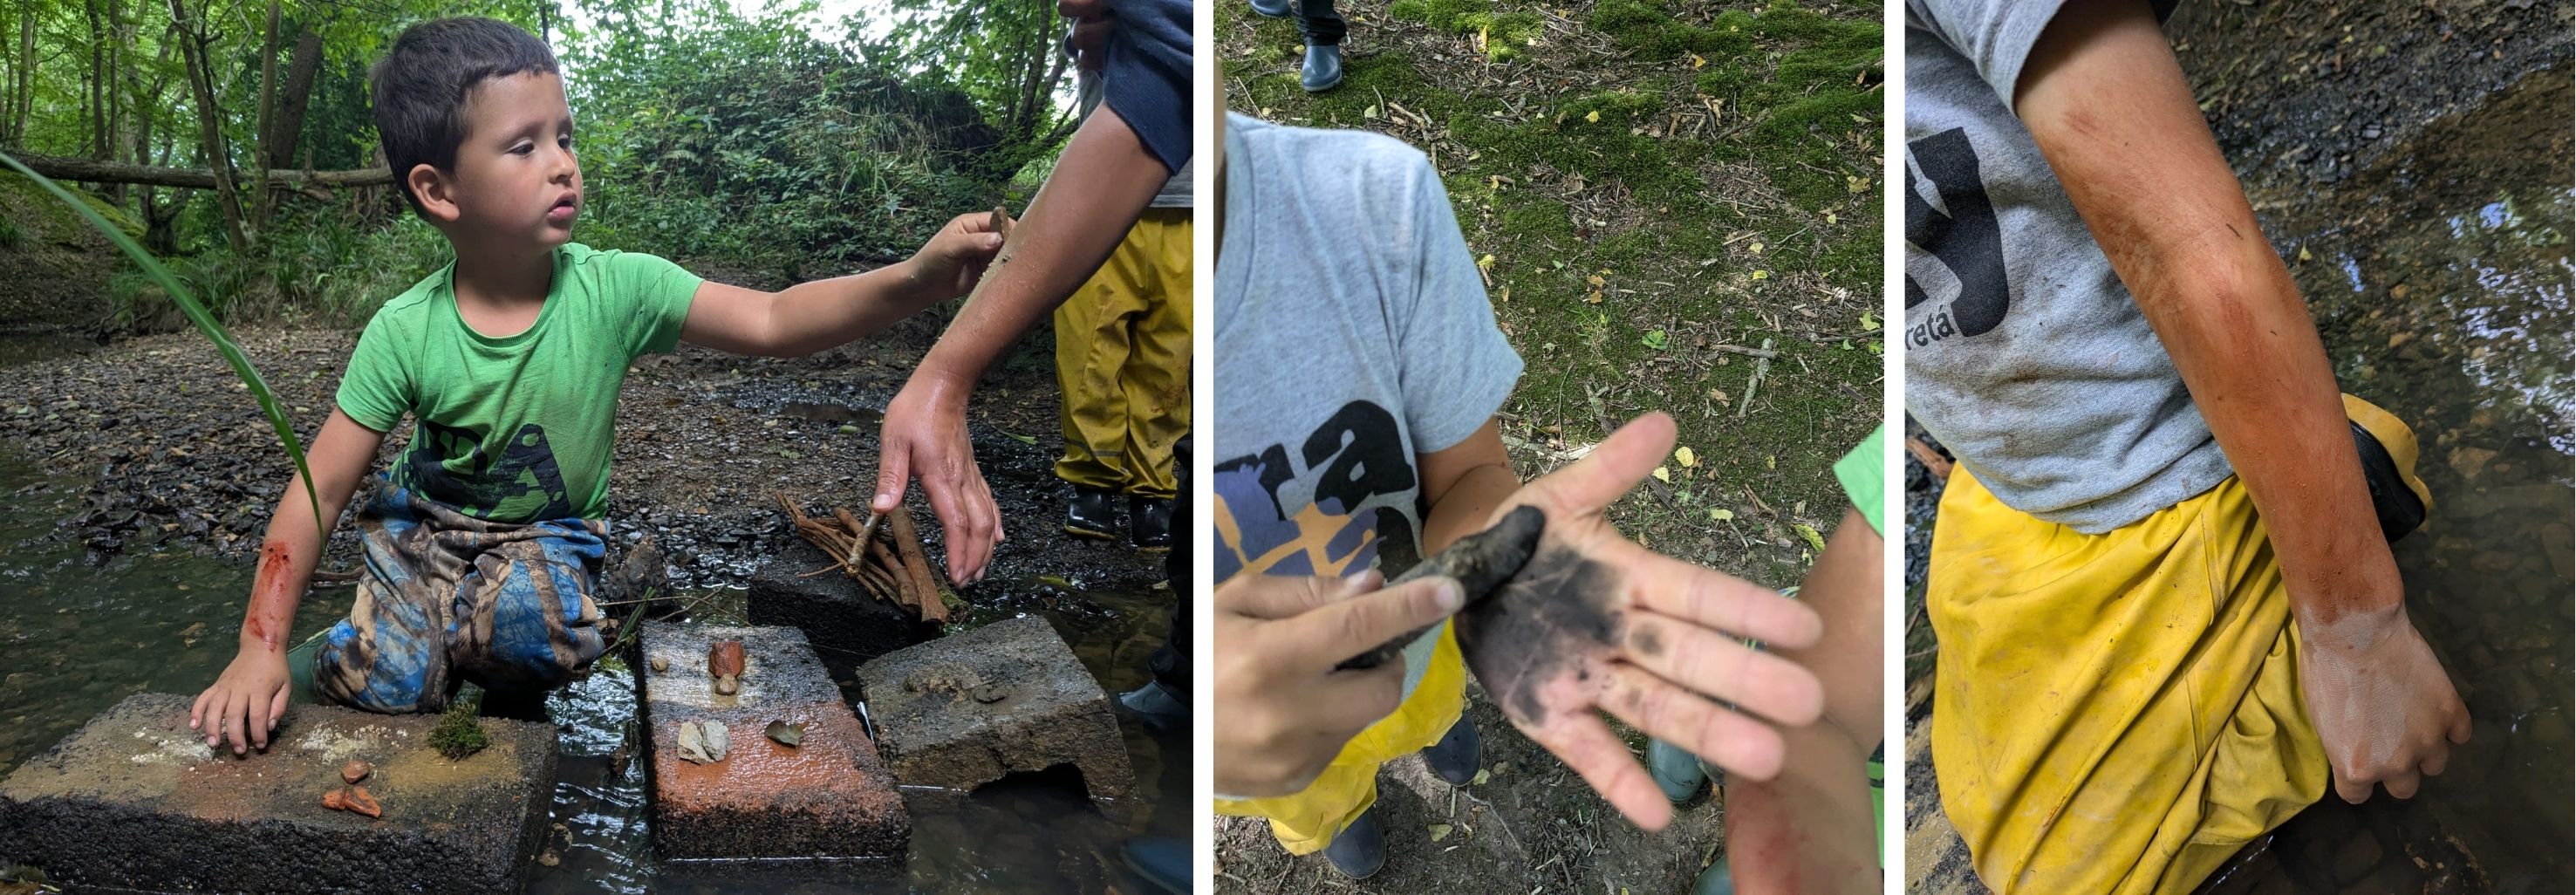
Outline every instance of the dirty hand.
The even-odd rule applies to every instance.
[[[196,701],[191,710],[190,728],[204,732],[208,748],[215,748],[228,739],[236,755],[245,754],[249,748],[267,749],[268,739],[285,710],[290,690],[288,669],[283,655],[259,645],[245,645],[218,679]]]
[[[2440,774],[2446,766],[2450,745],[2469,741],[2472,721],[2440,663],[2399,605],[2383,613],[2354,613],[2329,624],[2301,624],[2300,681],[2309,712],[2329,760],[2337,793],[2350,803],[2367,801],[2375,784],[2385,784],[2392,797],[2412,798],[2423,776]]]
[[[902,391],[890,402],[882,423],[880,465],[872,508],[877,514],[890,512],[900,505],[908,483],[916,477],[943,529],[948,578],[961,588],[980,580],[997,542],[1006,539],[1000,527],[998,509],[977,464],[964,420],[966,397],[973,384],[955,385],[917,369]]]
[[[1403,662],[1393,662],[1366,670],[1335,671],[1335,666],[1408,631],[1433,624],[1455,611],[1463,600],[1457,580],[1433,575],[1388,588],[1375,570],[1342,579],[1241,574],[1220,585],[1214,593],[1216,792],[1233,798],[1291,795],[1311,784],[1353,736],[1395,710],[1402,698]]]
[[[1603,517],[1604,508],[1638,484],[1674,446],[1676,428],[1670,416],[1654,412],[1627,424],[1572,465],[1528,483],[1496,509],[1494,518],[1524,503],[1545,510],[1548,526],[1530,562],[1495,595],[1462,613],[1454,624],[1470,668],[1516,727],[1564,761],[1628,818],[1647,830],[1660,830],[1670,819],[1671,807],[1634,755],[1595,713],[1596,707],[1743,777],[1766,781],[1780,772],[1785,754],[1780,732],[1740,711],[1786,725],[1813,724],[1822,712],[1822,687],[1814,674],[1785,658],[1746,647],[1738,638],[1752,638],[1785,648],[1811,647],[1822,633],[1815,611],[1763,587],[1649,551],[1624,537]]]
[[[943,226],[910,259],[919,283],[943,300],[969,294],[1003,245],[1002,235],[994,229],[991,212],[978,212],[958,216]]]

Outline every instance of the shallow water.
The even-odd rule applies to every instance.
[[[911,853],[904,863],[772,873],[753,881],[722,865],[665,866],[653,859],[643,766],[615,761],[637,711],[632,675],[612,657],[587,678],[554,694],[547,709],[560,730],[552,832],[544,847],[559,863],[531,868],[528,893],[759,892],[1068,892],[1145,891],[1120,864],[1118,847],[1129,835],[1190,836],[1182,808],[1189,785],[1187,731],[1158,731],[1121,719],[1144,810],[1132,827],[1111,823],[1083,797],[1078,781],[1037,776],[990,785],[953,807],[916,807]],[[57,520],[80,511],[78,483],[44,477],[21,457],[0,446],[0,579],[0,657],[0,768],[15,767],[133,692],[198,692],[228,663],[252,576],[246,564],[138,544],[94,570],[75,539],[55,538]],[[997,605],[980,606],[961,621],[972,626],[1028,613],[1046,616],[1110,693],[1143,684],[1144,660],[1164,635],[1169,592],[1087,592],[1076,581],[1031,582]],[[349,589],[321,589],[298,610],[297,632],[319,630],[346,612]]]
[[[2576,220],[2568,161],[2568,69],[2532,75],[2459,117],[2427,127],[2404,151],[2331,188],[2289,196],[2256,196],[2270,237],[2291,256],[2345,390],[2381,405],[2415,427],[2421,446],[2420,473],[2436,499],[2428,526],[2395,544],[2412,618],[2452,674],[2475,721],[2473,737],[2411,804],[2382,799],[2360,810],[2328,798],[2264,845],[2273,858],[2248,867],[2228,890],[2270,892],[2564,892],[2570,878],[2571,804],[2576,685],[2569,663],[2576,646],[2571,508],[2576,508],[2576,377],[2570,301],[2570,231]],[[2474,862],[2474,872],[2457,874],[2460,853]]]

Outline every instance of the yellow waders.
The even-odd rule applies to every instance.
[[[1396,710],[1354,736],[1312,784],[1294,795],[1251,799],[1216,799],[1218,814],[1267,817],[1276,839],[1290,855],[1305,855],[1320,850],[1375,802],[1377,773],[1384,763],[1436,744],[1462,716],[1466,671],[1450,625],[1444,623],[1435,634],[1406,648],[1408,690]],[[1328,514],[1310,505],[1295,516],[1300,536],[1257,557],[1242,557],[1241,574],[1261,574],[1291,555],[1303,553],[1316,576],[1340,577],[1360,570],[1349,564],[1361,551],[1332,549],[1331,540],[1347,526],[1350,516]],[[1217,550],[1233,549],[1244,541],[1231,509],[1219,494],[1214,515]]]
[[[1159,498],[1175,497],[1174,448],[1189,424],[1192,269],[1191,209],[1148,209],[1094,276],[1054,312],[1057,375],[1062,392],[1065,453],[1055,466],[1058,478],[1082,488]]]
[[[2240,847],[2323,796],[2330,768],[2302,700],[2296,658],[2300,640],[2266,531],[2240,481],[2232,477],[2208,491],[2112,532],[2089,536],[2003,506],[1962,464],[1952,475],[1940,505],[1929,564],[1928,614],[1940,639],[1931,746],[1944,810],[1964,838],[1981,879],[1998,893],[2187,893]],[[2387,413],[2347,395],[2346,412],[2381,440],[2416,493],[2414,435]]]

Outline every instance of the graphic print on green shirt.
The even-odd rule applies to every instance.
[[[478,518],[509,522],[604,517],[616,398],[628,365],[641,354],[671,351],[700,279],[662,258],[568,244],[554,252],[554,278],[535,322],[517,335],[491,337],[467,327],[455,306],[452,263],[384,305],[363,330],[340,386],[336,402],[356,423],[387,432],[407,413],[417,422],[411,444],[391,470],[393,483]]]

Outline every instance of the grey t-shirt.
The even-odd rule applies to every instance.
[[[1229,113],[1225,138],[1225,221],[1215,283],[1216,426],[1212,484],[1215,576],[1219,583],[1239,573],[1341,576],[1378,566],[1392,578],[1419,560],[1421,530],[1416,455],[1453,447],[1478,430],[1502,406],[1523,366],[1497,326],[1483,284],[1436,173],[1422,152],[1389,137],[1362,131],[1292,128]],[[1408,651],[1408,693],[1428,655],[1426,643]]]
[[[2052,0],[1908,0],[1906,26],[1906,408],[2006,505],[2089,534],[2117,528],[2214,487],[2232,472],[2168,356],[2013,109],[2013,93],[2027,55],[2060,4]]]
[[[1148,207],[1157,208],[1193,208],[1194,157],[1184,162],[1158,190]],[[1102,74],[1077,68],[1077,114],[1086,117],[1095,112],[1103,103],[1105,96]],[[1069,47],[1063,50],[1070,55]]]

